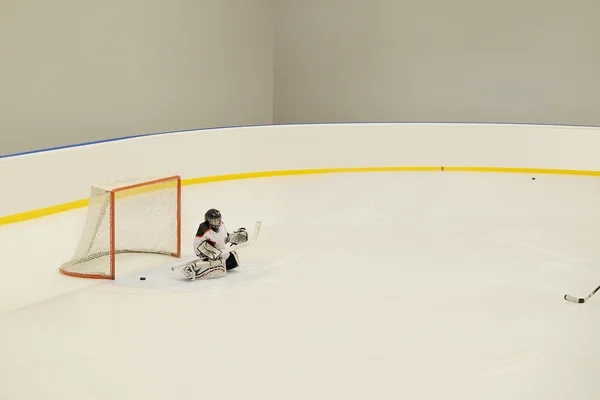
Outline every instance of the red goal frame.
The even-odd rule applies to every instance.
[[[177,235],[177,248],[176,253],[170,253],[172,257],[180,258],[181,254],[181,177],[177,175],[141,182],[112,189],[110,192],[110,249],[109,253],[110,261],[110,275],[90,274],[66,271],[61,268],[60,272],[65,275],[77,277],[81,277],[95,279],[105,279],[114,280],[116,275],[116,223],[115,218],[116,204],[117,193],[133,189],[177,180],[177,209],[176,213]]]

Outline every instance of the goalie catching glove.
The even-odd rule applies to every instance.
[[[248,234],[245,228],[242,227],[235,231],[231,233],[228,237],[228,242],[229,242],[235,245],[235,244],[239,244],[244,243],[248,241]]]

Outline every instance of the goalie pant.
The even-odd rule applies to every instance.
[[[184,274],[193,280],[198,279],[205,279],[218,278],[224,276],[230,270],[239,266],[239,258],[236,251],[217,256],[215,260],[209,253],[211,248],[218,250],[224,249],[229,241],[229,235],[225,223],[222,221],[217,232],[206,222],[202,222],[197,231],[193,246],[194,253],[204,262],[195,263],[184,269]]]

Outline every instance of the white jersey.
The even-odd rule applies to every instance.
[[[194,253],[198,256],[200,256],[199,246],[206,241],[214,247],[220,250],[223,250],[228,242],[228,234],[227,229],[224,223],[222,221],[218,232],[213,231],[207,222],[203,222],[199,227],[197,231],[196,236],[193,243]]]

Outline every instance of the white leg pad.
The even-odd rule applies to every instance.
[[[188,265],[178,269],[183,273],[183,275],[187,277],[188,279],[193,280],[195,279],[195,274],[193,268],[192,270],[192,265]]]
[[[224,259],[219,259],[217,260],[213,260],[202,262],[195,263],[190,266],[190,280],[203,279],[207,279],[220,278],[226,275],[227,272]]]

